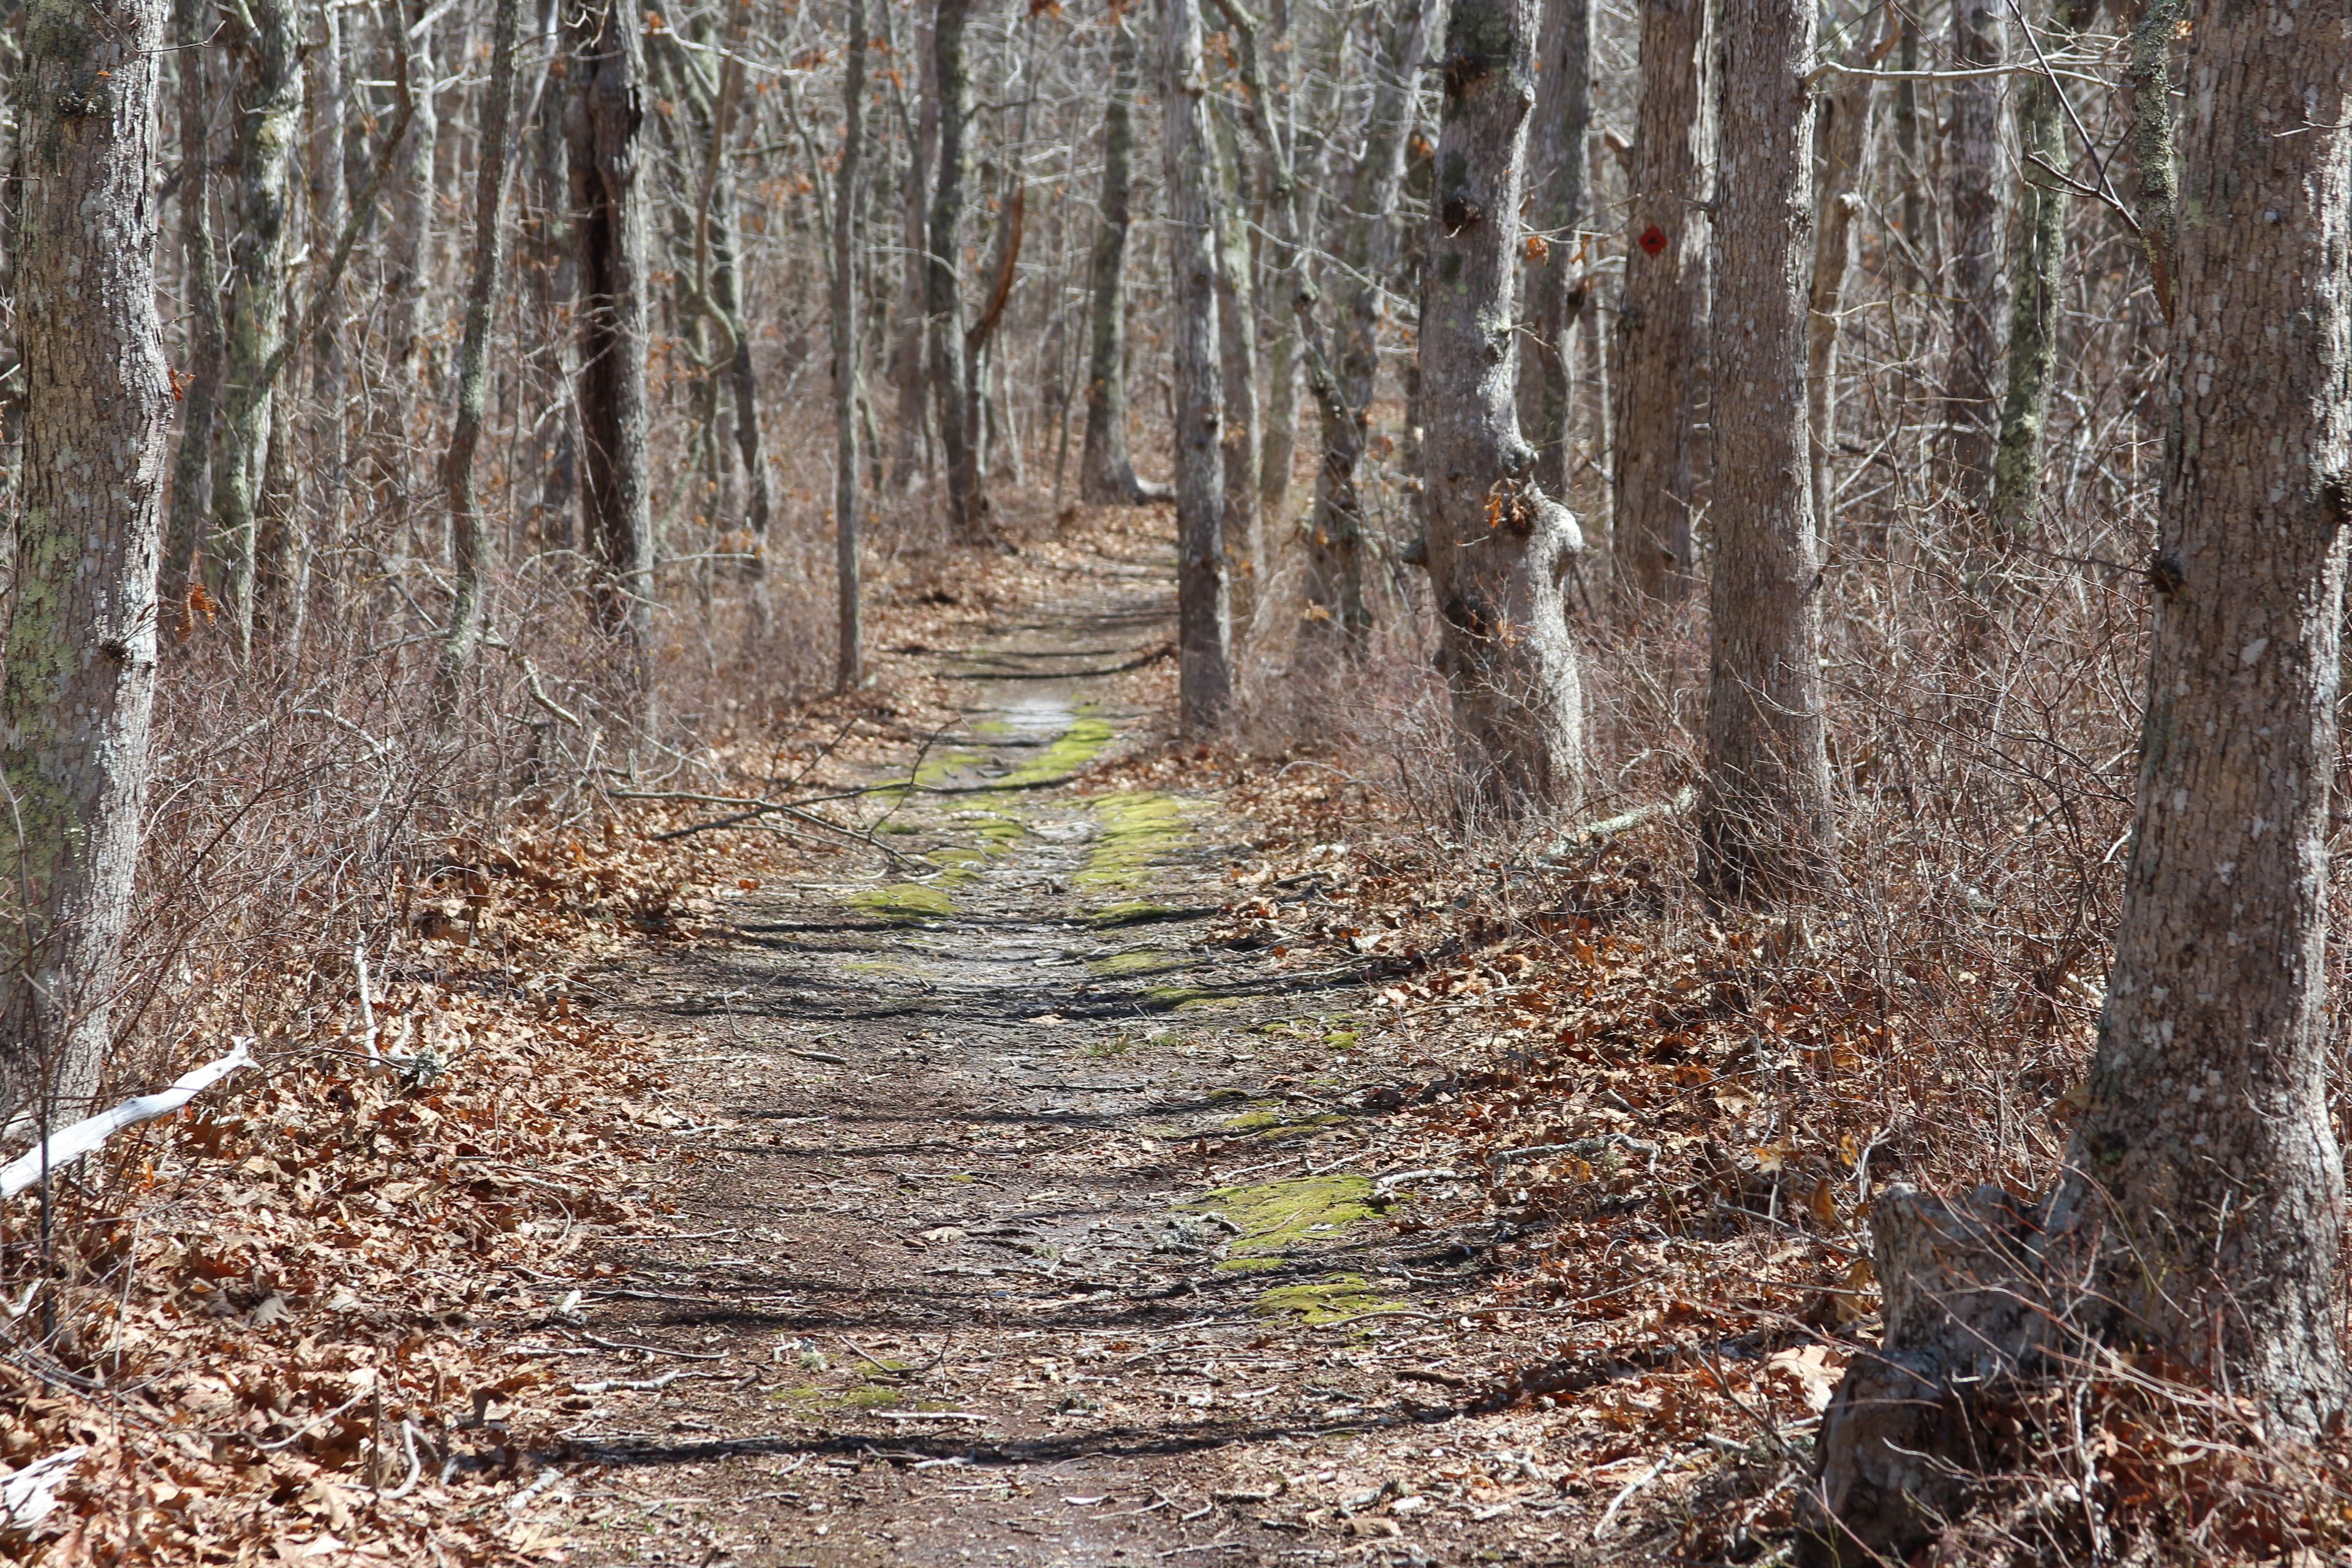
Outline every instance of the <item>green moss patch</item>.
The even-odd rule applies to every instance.
[[[1255,1309],[1262,1313],[1296,1312],[1312,1325],[1398,1306],[1377,1294],[1360,1275],[1333,1273],[1319,1282],[1275,1287],[1259,1294]]]
[[[1230,1271],[1261,1268],[1299,1250],[1336,1242],[1348,1228],[1378,1216],[1371,1180],[1360,1174],[1336,1173],[1214,1191],[1181,1207],[1195,1212],[1215,1211],[1242,1230],[1219,1268]]]
[[[954,911],[953,900],[945,889],[916,883],[896,883],[861,890],[846,899],[848,906],[889,921],[909,922],[950,917]]]
[[[1181,804],[1172,796],[1153,792],[1119,792],[1088,798],[1087,804],[1099,826],[1085,868],[1074,879],[1080,887],[1097,889],[1125,887],[1142,879],[1151,867],[1184,838],[1189,831]]]
[[[1108,746],[1116,734],[1109,721],[1096,716],[1082,716],[1044,750],[1005,776],[1001,782],[1005,788],[1031,787],[1065,778],[1088,763]]]
[[[1192,961],[1190,957],[1163,949],[1133,949],[1087,962],[1087,967],[1095,973],[1112,976],[1167,973],[1188,966]]]
[[[1291,1117],[1278,1102],[1268,1102],[1227,1121],[1225,1126],[1229,1131],[1271,1141],[1276,1141],[1311,1132],[1343,1121],[1345,1117],[1328,1113],[1302,1118]]]
[[[1191,912],[1177,906],[1146,900],[1129,900],[1102,907],[1085,916],[1086,922],[1095,930],[1108,930],[1128,925],[1141,924],[1183,918]]]

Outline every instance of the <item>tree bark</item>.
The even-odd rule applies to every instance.
[[[171,399],[155,296],[155,85],[167,12],[162,0],[30,0],[14,97],[22,116],[14,256],[15,302],[25,389],[23,472],[5,675],[0,678],[0,773],[11,803],[0,818],[10,954],[5,1014],[0,1014],[0,1117],[30,1109],[47,1124],[89,1110],[110,1043],[111,1008],[132,892],[145,792],[157,654],[156,574]]]
[[[1227,553],[1243,584],[1241,595],[1244,609],[1255,600],[1255,586],[1265,569],[1265,539],[1260,505],[1261,436],[1257,394],[1256,310],[1254,296],[1254,247],[1238,138],[1229,114],[1220,109],[1211,112],[1212,148],[1215,171],[1218,333],[1223,413],[1221,428]]]
[[[948,516],[952,535],[961,542],[976,542],[988,533],[988,503],[980,466],[978,433],[971,426],[966,342],[959,299],[961,220],[971,158],[968,142],[971,95],[963,39],[972,0],[938,0],[934,19],[934,65],[940,110],[938,163],[929,223],[926,305],[930,342],[930,369],[948,482]]]
[[[2173,43],[2188,0],[2142,0],[2141,15],[2133,30],[2126,81],[2131,89],[2132,114],[2131,146],[2136,171],[2135,214],[2159,310],[2168,324],[2175,317],[2174,258],[2176,219],[2175,136],[2171,89]]]
[[[475,494],[475,465],[487,404],[489,342],[503,247],[500,216],[509,159],[521,0],[498,0],[493,24],[492,57],[477,174],[472,265],[457,369],[457,400],[455,424],[443,468],[451,530],[455,590],[439,671],[439,696],[446,712],[454,712],[460,688],[475,659],[486,620],[486,581],[495,543]]]
[[[571,96],[566,120],[577,264],[579,358],[576,395],[584,458],[583,524],[597,571],[593,595],[596,626],[622,646],[625,678],[641,710],[650,700],[654,545],[647,457],[647,239],[640,194],[643,67],[636,16],[627,0],[593,0],[568,17]]]
[[[1811,490],[1815,524],[1825,547],[1832,531],[1833,477],[1831,459],[1836,447],[1835,385],[1844,284],[1855,259],[1858,235],[1853,219],[1863,204],[1859,189],[1868,141],[1874,82],[1867,77],[1842,78],[1835,91],[1822,93],[1817,101],[1816,139],[1820,172],[1807,329],[1806,367]],[[1898,23],[1890,10],[1883,19],[1876,43],[1859,52],[1864,64],[1881,59],[1896,40]]]
[[[1698,819],[1700,881],[1719,896],[1777,895],[1818,880],[1829,870],[1835,846],[1818,663],[1820,551],[1814,525],[1806,382],[1809,269],[1813,255],[1813,108],[1807,84],[1816,29],[1813,0],[1726,0],[1722,137],[1719,144],[1715,368],[1716,452],[1706,766]]]
[[[1530,247],[1525,275],[1529,310],[1528,338],[1535,374],[1521,400],[1530,418],[1539,481],[1549,494],[1566,500],[1573,468],[1571,426],[1575,380],[1574,340],[1587,300],[1586,270],[1577,237],[1590,183],[1590,147],[1594,13],[1591,0],[1547,0],[1543,13],[1538,104],[1530,156],[1532,196],[1529,222],[1547,242],[1539,251]]]
[[[856,415],[859,345],[856,242],[862,175],[866,38],[865,0],[849,0],[844,87],[844,148],[835,187],[832,283],[832,323],[835,434],[835,489],[837,632],[836,686],[844,690],[855,686],[862,678],[859,556],[860,526],[859,447]]]
[[[1527,121],[1534,100],[1535,0],[1452,0],[1441,67],[1444,95],[1420,311],[1419,349],[1424,394],[1424,543],[1441,627],[1440,666],[1448,681],[1462,751],[1484,804],[1506,816],[1576,805],[1581,784],[1582,702],[1577,652],[1567,625],[1562,582],[1581,542],[1574,520],[1534,481],[1536,455],[1517,428],[1515,300]]]
[[[1949,135],[1951,246],[1952,346],[1946,378],[1946,483],[1954,505],[1972,518],[1981,517],[1990,500],[1990,466],[1998,419],[1995,384],[2000,352],[1999,333],[2002,215],[1999,185],[2000,78],[1979,77],[1953,81]],[[2000,63],[2003,30],[1999,0],[1953,0],[1951,57],[1956,68]]]
[[[1307,616],[1311,625],[1335,631],[1350,649],[1360,647],[1373,622],[1363,591],[1363,521],[1355,484],[1378,381],[1380,329],[1398,266],[1404,226],[1396,216],[1406,174],[1406,151],[1415,121],[1419,67],[1444,26],[1446,0],[1396,0],[1397,24],[1385,28],[1362,144],[1350,189],[1348,224],[1339,237],[1336,272],[1343,279],[1336,353],[1326,353],[1316,290],[1303,291],[1299,308],[1307,348],[1308,385],[1320,415],[1322,453],[1314,508],[1307,531]]]
[[[2003,548],[2031,537],[2041,494],[2042,437],[2057,359],[2058,304],[2064,263],[2063,215],[2070,195],[2062,181],[2065,165],[2066,117],[2058,82],[2049,75],[2027,77],[2020,89],[2016,111],[2023,169],[2019,217],[2023,232],[2011,308],[2005,389],[1993,460],[1992,542]],[[2095,16],[2099,0],[2055,0],[2041,48],[2044,55],[2065,53]]]
[[[1642,8],[1641,83],[1627,231],[1626,272],[1619,323],[1616,514],[1612,541],[1617,584],[1636,602],[1679,599],[1688,595],[1696,564],[1695,519],[1709,471],[1709,436],[1696,428],[1703,405],[1709,299],[1706,168],[1715,148],[1713,93],[1708,84],[1713,40],[1710,0],[1647,0]]]
[[[273,426],[272,358],[283,331],[285,313],[284,243],[302,99],[302,67],[293,0],[257,0],[245,10],[252,27],[245,41],[252,58],[251,94],[239,104],[237,150],[239,225],[229,254],[227,357],[224,389],[222,442],[214,484],[215,533],[228,557],[228,604],[240,657],[250,658],[258,615],[261,575],[259,510]]]
[[[408,78],[415,104],[405,143],[405,163],[394,204],[394,223],[388,235],[389,255],[384,290],[391,306],[387,320],[388,350],[394,365],[401,367],[412,389],[422,382],[426,348],[427,315],[430,301],[438,121],[434,26],[428,3],[419,0],[425,16],[408,43]]]
[[[1121,14],[1114,13],[1111,22],[1111,80],[1105,115],[1103,174],[1097,224],[1090,266],[1091,294],[1087,420],[1081,453],[1080,492],[1087,501],[1110,504],[1138,504],[1167,498],[1138,479],[1129,455],[1125,382],[1127,300],[1123,268],[1131,220],[1130,212],[1133,102],[1138,79],[1137,47]]]
[[[2274,1436],[2311,1437],[2342,1416],[2348,1401],[2336,1285],[2346,1193],[2328,1110],[2328,787],[2336,759],[2346,529],[2352,517],[2352,314],[2342,270],[2352,239],[2352,44],[2336,18],[2289,0],[2252,0],[2203,16],[2188,98],[2182,205],[2200,216],[2178,237],[2179,321],[2169,355],[2174,419],[2166,447],[2139,779],[2113,964],[2083,1112],[2046,1210],[1993,1193],[1944,1204],[1897,1188],[1879,1196],[1874,1218],[1885,1321],[1882,1350],[1851,1368],[1826,1416],[1810,1558],[1851,1564],[1907,1555],[1970,1498],[1967,1474],[1942,1462],[1984,1436],[1978,1405],[2007,1380],[2049,1376],[2080,1361],[2082,1335],[2142,1352],[2142,1362],[2252,1402]],[[2280,105],[2291,105],[2300,133],[2279,135]]]
[[[218,260],[210,220],[211,8],[202,0],[179,0],[174,12],[179,57],[180,223],[185,263],[188,317],[184,350],[188,374],[181,406],[182,434],[173,472],[170,516],[161,566],[161,603],[164,616],[194,614],[185,604],[204,547],[211,509],[210,480],[212,449],[226,353]]]
[[[909,142],[902,214],[904,248],[907,259],[898,333],[892,350],[892,381],[898,391],[897,430],[890,479],[893,489],[905,489],[916,481],[929,427],[927,311],[929,269],[927,237],[928,205],[931,195],[930,165],[936,152],[939,112],[929,18],[919,19],[910,58],[919,79],[916,115],[905,116],[903,95],[898,99]]]
[[[1231,696],[1229,607],[1223,527],[1215,241],[1199,0],[1161,0],[1163,34],[1163,151],[1171,283],[1169,314],[1174,412],[1174,489],[1178,538],[1179,670],[1181,722],[1187,735],[1210,731],[1224,716]]]

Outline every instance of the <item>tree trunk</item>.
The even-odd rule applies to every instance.
[[[1999,188],[2000,78],[1965,78],[1951,83],[1952,110],[1950,124],[1952,348],[1946,380],[1946,482],[1954,504],[1973,519],[1988,506],[1998,409],[1993,384],[2000,353],[1998,333],[2001,219]],[[1999,0],[1954,0],[1951,56],[1957,68],[1999,64],[2003,33]]]
[[[2328,783],[2336,762],[2346,521],[2352,517],[2352,310],[2339,283],[2352,237],[2352,37],[2291,0],[2252,0],[2201,17],[2185,146],[2182,205],[2200,216],[2179,234],[2173,424],[2166,447],[2138,789],[2113,964],[2083,1112],[2046,1212],[1991,1190],[1948,1204],[1896,1188],[1880,1195],[1873,1217],[1885,1312],[1882,1350],[1850,1368],[1825,1420],[1811,1560],[1851,1564],[1907,1556],[1969,1499],[1968,1444],[1984,1441],[1980,1389],[1994,1383],[1995,1418],[2026,1406],[2001,1397],[2000,1381],[2063,1373],[2086,1334],[2255,1405],[2273,1436],[2312,1437],[2343,1415],[2348,1399],[2336,1289],[2345,1192],[2329,1113],[2326,992]],[[2279,105],[2292,105],[2301,133],[2278,135]]]
[[[271,361],[283,331],[285,313],[284,242],[302,99],[302,75],[296,9],[291,0],[257,0],[246,10],[252,27],[245,41],[252,58],[250,96],[239,104],[237,147],[239,225],[229,256],[227,355],[223,405],[222,446],[214,485],[215,534],[228,556],[229,607],[241,658],[250,656],[257,624],[261,580],[259,509],[273,425]]]
[[[930,341],[930,368],[948,483],[948,514],[952,536],[966,543],[979,541],[988,533],[987,500],[979,459],[979,432],[972,428],[966,343],[959,300],[961,221],[971,157],[967,141],[971,117],[971,89],[963,37],[973,0],[938,0],[934,20],[934,61],[940,106],[938,163],[929,224],[926,304]]]
[[[1715,319],[1717,468],[1714,500],[1706,769],[1698,820],[1701,882],[1720,896],[1775,895],[1816,880],[1828,869],[1835,844],[1818,663],[1820,554],[1814,524],[1805,377],[1808,315],[1806,273],[1813,253],[1813,110],[1807,84],[1816,29],[1813,0],[1727,0]]]
[[[1531,418],[1538,480],[1549,493],[1566,500],[1573,467],[1571,438],[1575,334],[1587,300],[1586,268],[1575,230],[1581,220],[1590,180],[1590,148],[1594,13],[1591,0],[1547,0],[1543,13],[1538,107],[1530,158],[1533,170],[1530,225],[1548,240],[1539,255],[1531,247],[1525,271],[1533,377],[1523,375],[1523,404]]]
[[[1229,114],[1219,108],[1210,115],[1216,181],[1217,270],[1224,513],[1228,554],[1243,581],[1242,600],[1245,609],[1256,600],[1255,586],[1265,570],[1265,538],[1259,504],[1260,428],[1257,393],[1256,313],[1253,285],[1254,261],[1250,218],[1237,134]]]
[[[2136,170],[2135,214],[2159,310],[2168,324],[2175,317],[2174,268],[2176,186],[2174,132],[2171,88],[2173,43],[2188,0],[2142,0],[2142,13],[2133,30],[2127,81],[2132,90],[2132,153]]]
[[[912,57],[919,79],[918,113],[906,126],[909,141],[902,214],[903,245],[907,258],[897,338],[892,348],[892,379],[898,396],[896,443],[890,481],[894,489],[905,489],[915,481],[928,429],[931,400],[928,395],[926,318],[930,268],[927,246],[927,211],[931,191],[929,169],[936,151],[939,110],[929,21],[919,20]]]
[[[156,572],[171,402],[155,292],[155,84],[167,11],[161,0],[30,0],[13,96],[22,117],[13,257],[16,318],[25,385],[22,508],[16,521],[12,615],[0,692],[0,768],[13,807],[0,817],[0,848],[7,865],[8,999],[0,1022],[0,1117],[30,1109],[48,1126],[88,1113],[105,1065],[146,790],[157,650]]]
[[[1709,313],[1707,168],[1715,152],[1713,94],[1708,86],[1713,43],[1710,0],[1648,0],[1642,10],[1641,80],[1620,333],[1616,444],[1616,516],[1612,540],[1617,584],[1636,601],[1680,599],[1690,591],[1696,562],[1695,516],[1709,468],[1708,435],[1696,429],[1702,402]]]
[[[310,59],[311,139],[309,152],[310,212],[312,255],[331,255],[346,222],[350,196],[344,152],[350,135],[341,10],[331,5],[320,7],[321,37]],[[332,325],[318,334],[311,363],[311,450],[320,497],[317,546],[331,559],[344,542],[343,505],[346,483],[347,427],[345,400],[348,370],[340,331]],[[340,592],[346,579],[341,572],[326,574],[330,595]]]
[[[2030,537],[2041,491],[2042,436],[2057,358],[2058,306],[2064,260],[2063,213],[2071,195],[2062,183],[2067,132],[2064,103],[2052,77],[2028,76],[2019,89],[2016,111],[2023,167],[2020,216],[2023,238],[2011,309],[2005,395],[2000,411],[1993,466],[1991,511],[1994,543],[2004,547]],[[2040,47],[2044,55],[2065,53],[2096,14],[2098,0],[2056,0]]]
[[[1841,79],[1835,91],[1822,94],[1817,104],[1816,142],[1821,175],[1812,256],[1806,348],[1810,484],[1815,525],[1825,547],[1832,532],[1833,483],[1832,458],[1836,444],[1835,380],[1844,284],[1855,259],[1858,232],[1853,220],[1864,203],[1859,191],[1868,139],[1874,82],[1866,77]],[[1864,64],[1875,64],[1895,42],[1897,24],[1890,11],[1882,22],[1877,42],[1860,53]]]
[[[402,368],[412,389],[421,383],[426,344],[436,187],[435,172],[438,135],[434,21],[427,7],[423,24],[409,41],[408,70],[414,104],[405,149],[405,160],[388,238],[390,251],[384,289],[390,307],[387,321],[388,351],[394,364]]]
[[[1535,0],[1453,0],[1442,60],[1444,99],[1420,316],[1419,350],[1424,395],[1425,550],[1441,625],[1440,665],[1447,679],[1465,762],[1486,805],[1507,816],[1575,805],[1581,785],[1582,701],[1577,656],[1565,616],[1563,580],[1581,542],[1574,520],[1533,480],[1536,456],[1517,428],[1514,288],[1521,240],[1521,184],[1527,123],[1534,97]]]
[[[450,521],[455,589],[439,674],[439,696],[446,711],[454,711],[460,687],[475,658],[486,619],[485,588],[494,542],[474,492],[475,463],[487,403],[489,342],[502,251],[500,216],[509,150],[521,0],[499,0],[494,14],[492,56],[477,174],[472,266],[459,357],[456,421],[443,468]]]
[[[1138,77],[1137,46],[1120,14],[1112,18],[1111,79],[1105,117],[1103,173],[1098,221],[1090,265],[1091,297],[1087,420],[1081,456],[1080,493],[1088,501],[1111,504],[1138,504],[1167,498],[1138,479],[1129,454],[1125,384],[1127,298],[1123,266],[1130,226],[1132,110]]]
[[[1169,324],[1174,411],[1174,497],[1177,513],[1181,724],[1187,734],[1204,734],[1223,719],[1231,696],[1229,609],[1223,537],[1215,243],[1201,21],[1197,0],[1163,0],[1163,158],[1167,191],[1170,277]]]
[[[844,86],[844,148],[835,184],[833,218],[832,323],[835,431],[835,484],[837,633],[836,685],[845,690],[862,679],[859,557],[860,513],[856,398],[859,346],[856,220],[861,198],[866,42],[865,0],[848,0],[848,30]]]
[[[1311,624],[1336,631],[1351,649],[1360,645],[1372,623],[1363,591],[1363,521],[1355,484],[1378,381],[1379,335],[1388,290],[1395,279],[1404,226],[1396,216],[1406,172],[1406,153],[1415,116],[1420,63],[1444,26],[1446,0],[1395,0],[1401,24],[1385,28],[1362,146],[1350,192],[1348,225],[1339,239],[1337,271],[1344,279],[1336,353],[1326,359],[1320,321],[1309,316],[1318,302],[1311,290],[1302,296],[1301,321],[1307,342],[1308,384],[1321,416],[1322,454],[1314,510],[1307,532],[1307,616]]]
[[[217,256],[210,222],[210,78],[212,8],[202,0],[177,0],[174,24],[179,41],[180,221],[185,261],[188,317],[183,353],[188,368],[181,409],[182,435],[173,466],[169,524],[161,564],[161,613],[169,617],[194,616],[185,604],[204,547],[211,505],[209,479],[215,426],[226,353]]]
[[[627,0],[593,0],[569,17],[572,96],[566,117],[577,263],[579,357],[576,395],[585,461],[584,531],[597,571],[594,597],[597,626],[622,645],[625,678],[640,705],[650,702],[654,544],[648,472],[646,232],[638,186],[641,163],[642,71],[637,19]]]

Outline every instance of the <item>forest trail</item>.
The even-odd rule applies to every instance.
[[[1395,1224],[1442,1175],[1383,1182],[1412,1156],[1363,1095],[1384,1055],[1350,1020],[1370,965],[1307,970],[1214,940],[1239,828],[1210,796],[1074,789],[1070,773],[1152,719],[1116,705],[1109,675],[1155,658],[1173,628],[1159,563],[1107,563],[1092,604],[1014,624],[945,661],[972,689],[961,732],[909,746],[873,816],[897,868],[879,879],[763,890],[738,903],[731,938],[610,977],[614,1010],[663,1038],[682,1131],[646,1131],[676,1235],[612,1246],[609,1278],[574,1308],[576,1331],[604,1359],[570,1361],[572,1475],[539,1505],[579,1562],[790,1564],[1544,1561],[1559,1498],[1521,1450],[1531,1414],[1457,1415],[1482,1368],[1449,1304],[1473,1289],[1496,1224]],[[1450,1497],[1412,1495],[1450,1453],[1471,1466]]]

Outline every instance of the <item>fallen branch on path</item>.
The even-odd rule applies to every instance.
[[[197,1094],[238,1069],[255,1065],[250,1038],[240,1038],[230,1054],[190,1071],[163,1091],[135,1098],[66,1128],[0,1170],[0,1202],[41,1181],[43,1176],[99,1150],[113,1134],[133,1125],[172,1114],[185,1106]]]

